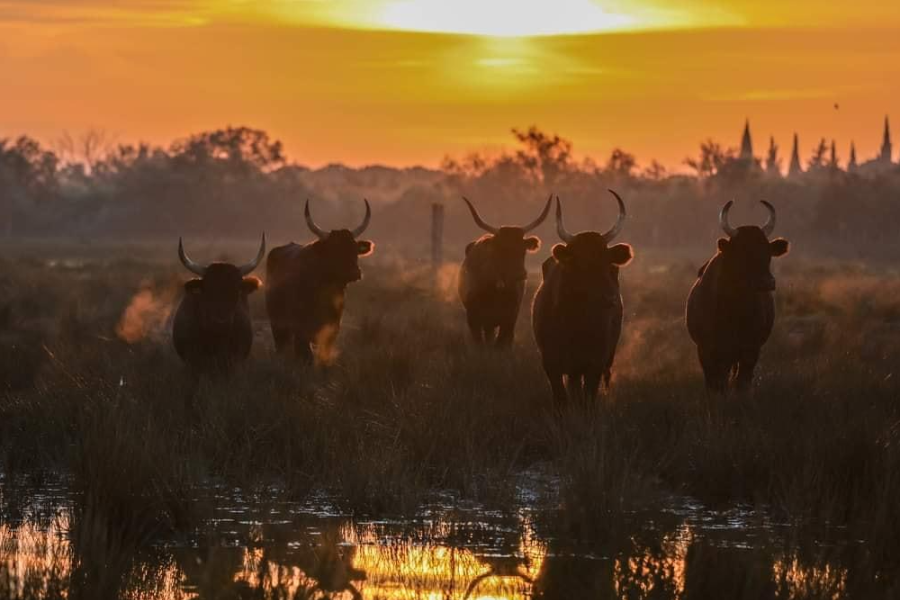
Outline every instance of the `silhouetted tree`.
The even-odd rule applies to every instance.
[[[822,138],[817,146],[814,150],[812,155],[808,162],[808,170],[812,171],[820,169],[824,167],[826,163],[826,156],[828,152],[828,144],[824,138]]]
[[[604,169],[604,173],[618,180],[628,179],[632,178],[637,165],[635,156],[616,147],[612,152],[610,157]]]
[[[513,135],[524,148],[517,151],[515,156],[518,162],[522,165],[547,187],[552,187],[560,177],[571,170],[572,148],[572,143],[556,135],[550,135],[543,132],[533,125],[526,131],[512,129]]]
[[[698,177],[703,178],[708,178],[716,175],[728,159],[733,159],[736,152],[732,149],[723,149],[720,144],[711,140],[701,143],[700,152],[700,157],[696,159],[692,158],[685,159],[684,163],[696,172]]]

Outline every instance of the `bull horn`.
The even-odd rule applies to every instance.
[[[527,225],[522,228],[524,233],[528,233],[535,229],[543,223],[546,219],[549,214],[550,209],[553,198],[553,194],[551,194],[542,212],[535,221]]]
[[[305,219],[307,224],[309,228],[319,239],[323,239],[327,237],[328,233],[319,227],[314,221],[311,216],[309,204],[309,200],[307,198],[305,209]]]
[[[723,207],[720,212],[719,219],[720,225],[724,232],[731,237],[735,236],[737,234],[737,230],[732,227],[729,223],[729,212],[735,201],[729,200]]]
[[[766,223],[762,228],[763,233],[768,237],[774,232],[776,221],[776,212],[774,207],[768,202],[764,200],[759,201],[766,207],[770,214],[768,219]]]
[[[614,196],[618,204],[619,214],[615,225],[607,232],[602,235],[607,244],[620,234],[623,228],[626,216],[626,210],[625,205],[621,197],[613,190],[609,189],[608,191]]]
[[[556,199],[557,201],[556,216],[557,232],[560,239],[567,243],[571,242],[574,237],[574,235],[567,231],[563,222],[563,219],[561,203],[558,195]]]
[[[203,277],[206,271],[207,267],[195,262],[188,257],[184,249],[182,239],[180,236],[179,241],[178,254],[181,262],[187,269],[198,276]]]
[[[242,276],[246,276],[250,274],[254,271],[265,256],[266,248],[266,234],[263,232],[259,251],[254,260],[238,268]]]
[[[479,227],[492,234],[497,234],[498,228],[492,226],[485,222],[480,216],[478,212],[471,202],[464,196],[463,199],[466,203],[470,211],[475,222]]]
[[[367,199],[364,199],[365,204],[366,208],[366,213],[363,221],[361,225],[357,228],[352,231],[353,238],[356,238],[362,235],[368,227],[371,219],[371,211],[370,206]]]

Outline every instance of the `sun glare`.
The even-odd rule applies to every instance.
[[[643,25],[635,16],[605,11],[592,0],[556,0],[552,2],[538,2],[518,0],[456,0],[450,3],[443,0],[398,0],[386,4],[378,20],[386,27],[404,30],[509,37],[561,35],[622,30],[634,28]]]

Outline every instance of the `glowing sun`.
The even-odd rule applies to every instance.
[[[379,17],[380,24],[389,28],[416,31],[466,34],[501,37],[514,37],[560,35],[622,30],[640,25],[636,17],[605,11],[592,0],[451,0],[398,0],[387,3]]]

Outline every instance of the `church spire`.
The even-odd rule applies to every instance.
[[[850,172],[856,172],[858,169],[858,165],[857,161],[855,143],[851,141],[850,154],[847,171]]]
[[[745,127],[742,140],[740,156],[740,160],[745,161],[753,161],[753,149],[750,131],[749,119],[745,122]]]
[[[893,154],[890,130],[889,119],[886,115],[885,120],[884,137],[881,152],[881,161],[887,163],[891,163]]]
[[[792,155],[788,176],[790,177],[794,177],[803,173],[803,169],[800,161],[799,152],[799,139],[796,133],[794,135]]]
[[[836,150],[836,142],[832,140],[830,149],[830,153],[829,168],[837,170],[839,167]]]

